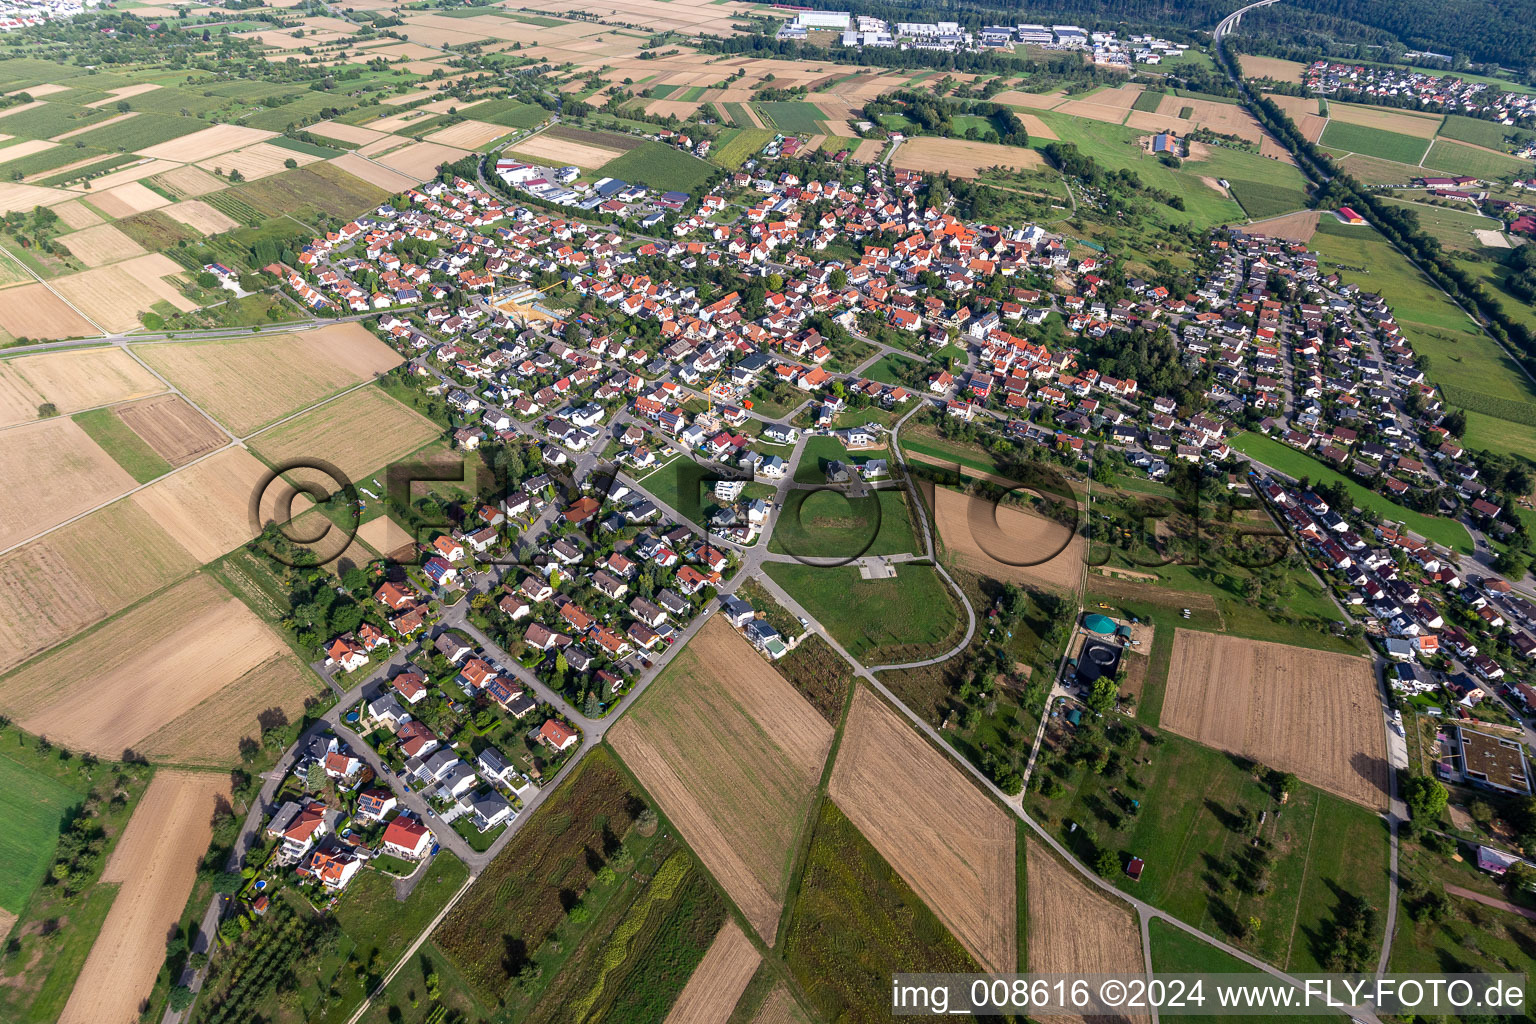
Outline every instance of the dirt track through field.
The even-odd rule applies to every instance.
[[[727,920],[669,1012],[663,1024],[716,1024],[727,1019],[756,971],[761,959],[757,951],[745,934],[733,920]]]
[[[231,791],[227,774],[162,771],[156,774],[132,816],[103,873],[101,881],[122,883],[60,1019],[60,1024],[133,1024],[139,1020],[139,1002],[148,998],[165,957],[165,937],[179,919],[196,877],[196,867],[212,836],[211,820],[220,800],[227,802]]]
[[[788,682],[768,665],[722,617],[713,616],[674,661],[652,692],[608,734],[611,742],[764,940],[772,943],[787,890],[791,858],[832,741],[832,728]]]
[[[1214,634],[1177,629],[1160,726],[1212,747],[1252,758],[1266,766],[1295,774],[1302,781],[1375,809],[1387,808],[1387,764],[1381,704],[1371,663],[1363,658]]]
[[[831,777],[829,796],[964,946],[990,971],[1014,971],[1017,965],[1015,829],[1013,820],[871,692],[861,686],[856,692]]]
[[[74,750],[87,750],[101,757],[119,758],[136,743],[287,648],[271,629],[234,596],[203,574],[193,577],[91,633],[0,680],[0,707],[28,731],[44,735]]]
[[[1001,581],[1041,585],[1075,592],[1081,585],[1086,543],[1083,537],[1064,525],[978,496],[962,494],[948,487],[934,487],[934,499],[939,534],[946,548],[964,565]]]
[[[1027,843],[1027,871],[1029,971],[1042,973],[1142,975],[1145,971],[1137,922],[1130,910],[1088,886],[1070,869],[1056,860],[1049,849],[1033,839]],[[1116,1015],[1089,1017],[1085,1020],[1105,1024],[1113,1022],[1146,1021],[1146,1017]],[[1078,1024],[1086,1018],[1065,1016],[1039,1016],[1038,1021]]]

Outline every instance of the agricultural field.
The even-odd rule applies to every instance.
[[[1249,219],[1262,220],[1304,208],[1308,200],[1305,191],[1229,178],[1229,193],[1239,202]],[[1315,213],[1312,220],[1315,227]]]
[[[611,743],[765,941],[772,943],[787,890],[793,855],[832,741],[832,727],[718,614],[674,659],[647,695],[610,733]]]
[[[1074,592],[1081,588],[1087,541],[1071,527],[1020,509],[996,503],[979,495],[970,495],[942,486],[933,488],[933,503],[938,532],[948,553],[963,566],[1001,581],[1043,586]]]
[[[353,480],[374,472],[394,460],[417,451],[440,434],[438,425],[374,387],[360,387],[338,398],[284,422],[258,435],[251,443],[251,450],[276,468],[295,460],[320,459],[334,466]]]
[[[59,340],[99,336],[104,333],[64,301],[45,284],[35,282],[5,289],[0,295],[0,330],[18,340]]]
[[[685,191],[693,190],[706,181],[715,170],[712,165],[661,143],[648,140],[642,146],[631,149],[602,165],[600,169],[603,175],[641,183],[657,189]]]
[[[732,170],[739,168],[743,162],[757,153],[769,142],[773,139],[775,133],[765,129],[745,128],[729,129],[721,133],[719,140],[711,150],[709,157],[711,162]]]
[[[911,971],[977,973],[984,970],[836,804],[829,800],[822,802],[798,891],[785,930],[783,945],[788,966],[812,1007],[826,1020],[869,1022],[889,1020],[891,974]],[[789,1009],[794,1004],[769,998],[772,1005]]]
[[[979,962],[991,970],[1007,972],[1017,963],[1014,819],[977,789],[976,785],[871,691],[857,688],[828,788],[829,795],[872,844]]]
[[[1128,908],[1088,885],[1038,840],[1032,839],[1027,842],[1028,968],[1031,972],[1074,974],[1138,974],[1145,970],[1136,916]],[[1116,1020],[1144,1021],[1149,1018],[1128,1016]],[[1073,1020],[1046,1016],[1042,1020]]]
[[[134,351],[203,409],[242,436],[281,416],[335,394],[338,390],[370,379],[398,365],[402,358],[359,324],[339,324],[308,331],[245,338],[139,345]]]
[[[1417,137],[1366,125],[1354,124],[1334,119],[1329,122],[1320,139],[1321,145],[1351,153],[1358,153],[1406,164],[1418,164],[1429,149],[1427,138]]]
[[[219,557],[250,539],[257,532],[250,520],[250,501],[267,470],[248,450],[232,447],[181,469],[135,493],[130,500],[152,517],[153,521],[172,535],[201,564]],[[263,508],[266,518],[274,518],[272,506]]]
[[[301,720],[308,706],[320,698],[322,687],[317,678],[291,654],[285,653],[271,656],[201,702],[169,720],[164,725],[138,742],[136,751],[152,762],[207,766],[211,768],[239,766],[247,752],[247,745],[259,743],[268,728]]]
[[[1456,175],[1468,175],[1490,180],[1521,178],[1530,174],[1532,167],[1531,161],[1437,137],[1423,160],[1424,166]]]
[[[141,315],[151,311],[157,304],[167,303],[183,313],[195,309],[198,305],[186,297],[176,283],[187,271],[161,253],[155,252],[61,277],[51,284],[59,295],[77,308],[93,322],[110,331],[125,332],[139,329]],[[103,194],[97,203],[104,211],[108,208]],[[129,208],[132,214],[145,210]]]
[[[216,695],[274,657],[288,653],[285,643],[239,601],[206,576],[195,576],[0,679],[0,708],[25,729],[98,756],[117,758],[174,719]],[[204,745],[214,738],[191,736],[185,738]],[[208,645],[209,636],[220,637],[219,645]],[[230,751],[240,737],[229,737]]]
[[[932,566],[916,563],[900,564],[895,578],[864,580],[855,566],[831,568],[794,563],[765,562],[764,571],[815,618],[837,642],[865,664],[915,660],[935,656],[959,641],[965,624],[946,583]]]
[[[193,883],[197,865],[212,836],[212,815],[219,801],[227,802],[231,784],[226,773],[162,771],[155,776],[103,872],[102,882],[121,885],[60,1020],[62,1024],[99,1024],[103,1021],[133,1019],[153,986],[164,959],[164,938],[180,917]]]
[[[0,426],[37,418],[41,404],[51,404],[60,415],[152,395],[164,390],[164,385],[122,349],[113,347],[79,349],[16,357],[0,362]]]
[[[130,490],[136,483],[75,421],[61,416],[7,429],[5,445],[0,446],[0,472],[14,483],[0,494],[0,549],[10,547]]]
[[[147,483],[169,472],[172,466],[120,419],[114,408],[100,408],[75,415],[72,419],[138,483]]]
[[[1387,762],[1379,696],[1371,663],[1365,659],[1180,629],[1176,636],[1160,724],[1175,733],[1289,772],[1317,787],[1371,807],[1385,808],[1387,797]]]
[[[757,101],[751,106],[762,118],[766,126],[781,132],[793,134],[824,134],[822,123],[827,115],[813,103],[802,101]]]
[[[728,1018],[756,972],[761,959],[758,952],[735,922],[728,920],[717,935],[666,1018],[666,1024],[711,1024]]]
[[[166,395],[119,406],[112,412],[155,453],[172,466],[182,466],[223,446],[227,439],[221,430],[199,413],[179,395]]]
[[[1536,138],[1536,132],[1483,119],[1452,114],[1446,116],[1438,134],[1440,138],[1463,142],[1486,149],[1509,153],[1515,143],[1524,143]]]
[[[7,828],[0,836],[0,939],[8,933],[17,916],[24,911],[31,894],[44,880],[61,831],[84,796],[84,791],[36,768],[24,755],[20,758],[0,753],[0,812],[6,816]]]
[[[391,179],[406,178],[411,184],[404,187],[393,182],[383,184],[349,172],[353,160],[375,168],[351,154],[272,175],[259,181],[243,183],[227,189],[228,195],[245,203],[268,216],[291,216],[307,224],[326,216],[349,218],[356,216],[381,203],[391,194],[420,181],[395,173]],[[386,174],[392,173],[379,167]]]
[[[897,169],[936,173],[945,172],[961,177],[975,177],[987,169],[998,167],[1014,170],[1032,170],[1045,166],[1044,161],[1037,151],[1030,148],[948,138],[917,137],[903,141],[890,162]]]

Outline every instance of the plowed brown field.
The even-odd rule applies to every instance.
[[[831,777],[829,792],[838,806],[965,947],[990,971],[1013,971],[1017,968],[1015,826],[1012,818],[993,803],[972,782],[872,693],[861,686],[856,692]]]
[[[934,502],[939,534],[946,548],[961,564],[1003,582],[1025,583],[1075,591],[1081,586],[1086,541],[1066,525],[945,487],[934,488]]]
[[[1388,773],[1381,703],[1371,662],[1363,658],[1181,629],[1176,632],[1160,726],[1204,744],[1255,759],[1266,766],[1293,773],[1305,782],[1373,808],[1386,809]]]
[[[665,1024],[716,1024],[727,1019],[756,971],[761,959],[756,949],[734,921],[727,920],[687,983],[665,1019]]]
[[[229,438],[179,395],[169,394],[117,407],[117,415],[154,450],[174,466],[181,466],[224,445]]]
[[[647,696],[609,734],[610,741],[764,940],[772,943],[787,889],[792,860],[834,732],[809,702],[763,660],[718,614],[680,652]]]

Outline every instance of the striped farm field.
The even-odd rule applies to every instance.
[[[1406,164],[1418,164],[1429,148],[1429,139],[1336,120],[1330,120],[1321,137],[1321,144],[1335,149],[1357,153]]]

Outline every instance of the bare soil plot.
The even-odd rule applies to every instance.
[[[18,372],[13,368],[12,361],[0,361],[0,426],[26,422],[38,417],[38,407],[47,400]]]
[[[59,237],[59,242],[88,267],[97,267],[144,254],[146,250],[112,224],[102,224]]]
[[[128,331],[140,327],[139,314],[148,311],[158,302],[165,301],[181,311],[193,310],[197,304],[185,296],[167,279],[184,275],[185,269],[160,253],[151,253],[133,259],[59,278],[53,283],[58,292],[98,324],[111,331]]]
[[[206,575],[197,575],[0,680],[0,706],[25,728],[79,750],[116,758],[181,715],[275,656],[289,654],[281,639],[240,601]]]
[[[102,875],[102,881],[122,883],[61,1017],[61,1024],[117,1024],[138,1019],[140,1002],[148,998],[164,960],[164,939],[179,919],[195,880],[196,868],[212,836],[212,817],[220,801],[228,802],[230,787],[228,776],[222,773],[164,771],[157,773],[130,820]]]
[[[1266,78],[1278,81],[1300,83],[1306,65],[1299,62],[1270,57],[1246,55],[1239,56],[1240,66],[1245,77],[1256,78]]]
[[[187,197],[201,196],[224,188],[228,184],[195,166],[187,165],[157,174],[153,179],[154,183],[174,194]]]
[[[1434,138],[1444,119],[1442,115],[1392,108],[1329,101],[1329,118],[1345,123],[1364,126],[1425,139]]]
[[[424,142],[468,150],[475,150],[516,130],[502,125],[470,119],[429,134],[423,137]]]
[[[0,557],[0,672],[6,671],[195,569],[198,562],[132,500],[118,501]]]
[[[145,156],[182,163],[195,163],[226,152],[265,141],[279,133],[230,124],[222,124],[213,126],[173,140],[137,151]]]
[[[20,375],[63,414],[117,402],[127,401],[164,391],[164,385],[125,351],[112,346],[22,356],[7,361],[0,373],[9,372]]]
[[[72,230],[78,230],[103,223],[103,219],[81,201],[71,201],[57,204],[53,209],[63,223]]]
[[[376,141],[388,134],[374,129],[350,125],[335,121],[322,121],[309,126],[305,130],[316,136],[361,145]]]
[[[1043,973],[1140,975],[1146,971],[1137,922],[1131,911],[1084,882],[1076,872],[1058,860],[1045,845],[1031,839],[1027,844],[1027,874],[1029,971]],[[1145,1016],[1111,1015],[1085,1018],[1095,1022],[1147,1021]],[[1042,1016],[1040,1021],[1081,1022],[1084,1017]]]
[[[1270,99],[1290,117],[1304,137],[1313,142],[1317,142],[1326,125],[1328,119],[1318,113],[1319,108],[1317,98],[1309,96],[1304,97],[1270,93],[1264,93],[1265,98]]]
[[[728,1018],[757,969],[761,958],[754,946],[733,920],[727,920],[678,997],[665,1020],[665,1024],[715,1024]]]
[[[197,404],[238,434],[248,434],[258,427],[292,411],[318,401],[342,388],[370,379],[401,363],[401,357],[358,323],[330,325],[315,330],[208,341],[137,345],[135,351]]]
[[[393,151],[379,158],[379,162],[412,178],[417,184],[436,175],[439,166],[446,163],[454,163],[471,154],[466,150],[427,142],[416,142]]]
[[[623,155],[622,150],[553,137],[547,132],[521,141],[515,147],[517,153],[542,161],[552,162],[558,165],[573,165],[594,170]]]
[[[54,148],[59,144],[49,140],[23,140],[12,145],[6,146],[0,150],[0,165]]]
[[[1176,632],[1160,726],[1201,743],[1251,758],[1267,766],[1293,773],[1305,782],[1375,809],[1387,807],[1387,764],[1381,704],[1371,663],[1363,658],[1181,629]]]
[[[1043,160],[1037,151],[1029,148],[943,138],[920,137],[903,142],[891,160],[892,166],[898,169],[931,172],[947,171],[955,176],[974,177],[981,171],[995,166],[1019,170],[1043,167]]]
[[[1207,127],[1218,133],[1236,135],[1249,141],[1258,142],[1262,136],[1262,130],[1257,121],[1241,105],[1165,94],[1160,101],[1156,114],[1162,116],[1181,116],[1184,110],[1189,110],[1188,121],[1198,126]]]
[[[252,439],[251,448],[270,463],[277,466],[296,459],[320,459],[332,464],[353,479],[378,470],[391,461],[416,451],[441,433],[439,426],[376,388],[366,386],[283,423]]]
[[[198,166],[219,171],[227,176],[237,169],[246,181],[251,181],[279,173],[285,169],[285,164],[291,160],[300,166],[321,160],[320,156],[290,150],[264,143],[225,153],[217,157],[201,162]]]
[[[206,203],[199,200],[187,200],[167,207],[163,211],[166,215],[179,222],[184,224],[205,235],[212,235],[238,227],[238,222]]]
[[[0,446],[0,478],[8,482],[0,491],[0,549],[10,547],[135,487],[133,479],[77,425],[68,417],[57,417],[8,429]]]
[[[1291,240],[1304,243],[1310,240],[1316,229],[1320,216],[1317,210],[1298,212],[1239,226],[1242,230],[1257,234],[1262,234],[1275,238]]]
[[[115,411],[119,418],[155,451],[174,466],[182,466],[223,446],[228,440],[225,434],[178,395],[169,394],[117,407]]]
[[[357,538],[380,555],[389,556],[411,547],[415,542],[409,532],[387,516],[380,516],[361,525],[357,533]]]
[[[221,557],[255,535],[250,516],[250,500],[268,470],[246,450],[232,447],[185,468],[135,493],[131,499],[193,555],[199,564]]]
[[[135,749],[150,761],[192,765],[233,766],[241,763],[240,744],[243,739],[260,740],[264,726],[300,720],[307,702],[316,696],[320,684],[289,652],[268,659],[141,741]]]
[[[1485,247],[1506,249],[1512,247],[1508,237],[1498,230],[1474,229],[1473,233],[1481,245]]]
[[[676,658],[646,700],[639,703],[610,733],[610,741],[766,942],[773,942],[787,889],[793,856],[834,732],[812,705],[753,651],[722,617],[715,615]]]
[[[884,143],[879,140],[863,140],[852,152],[850,158],[861,162],[868,163],[877,159],[884,147]]]
[[[400,192],[417,186],[422,180],[378,164],[361,156],[349,153],[332,159],[330,163],[342,170],[368,183],[393,192]]]
[[[159,89],[160,85],[153,83],[141,83],[111,90],[107,98],[84,104],[84,106],[93,108],[112,104],[116,102]]]
[[[829,785],[830,797],[986,970],[1013,971],[1017,966],[1015,822],[875,695],[861,686],[855,694]]]
[[[1086,542],[1083,537],[1063,524],[976,496],[962,494],[948,487],[934,488],[935,515],[940,536],[947,550],[963,565],[1004,582],[1024,583],[1074,591],[1080,587]]]
[[[16,339],[49,340],[98,336],[102,332],[73,310],[43,283],[30,283],[0,291],[0,328]]]

